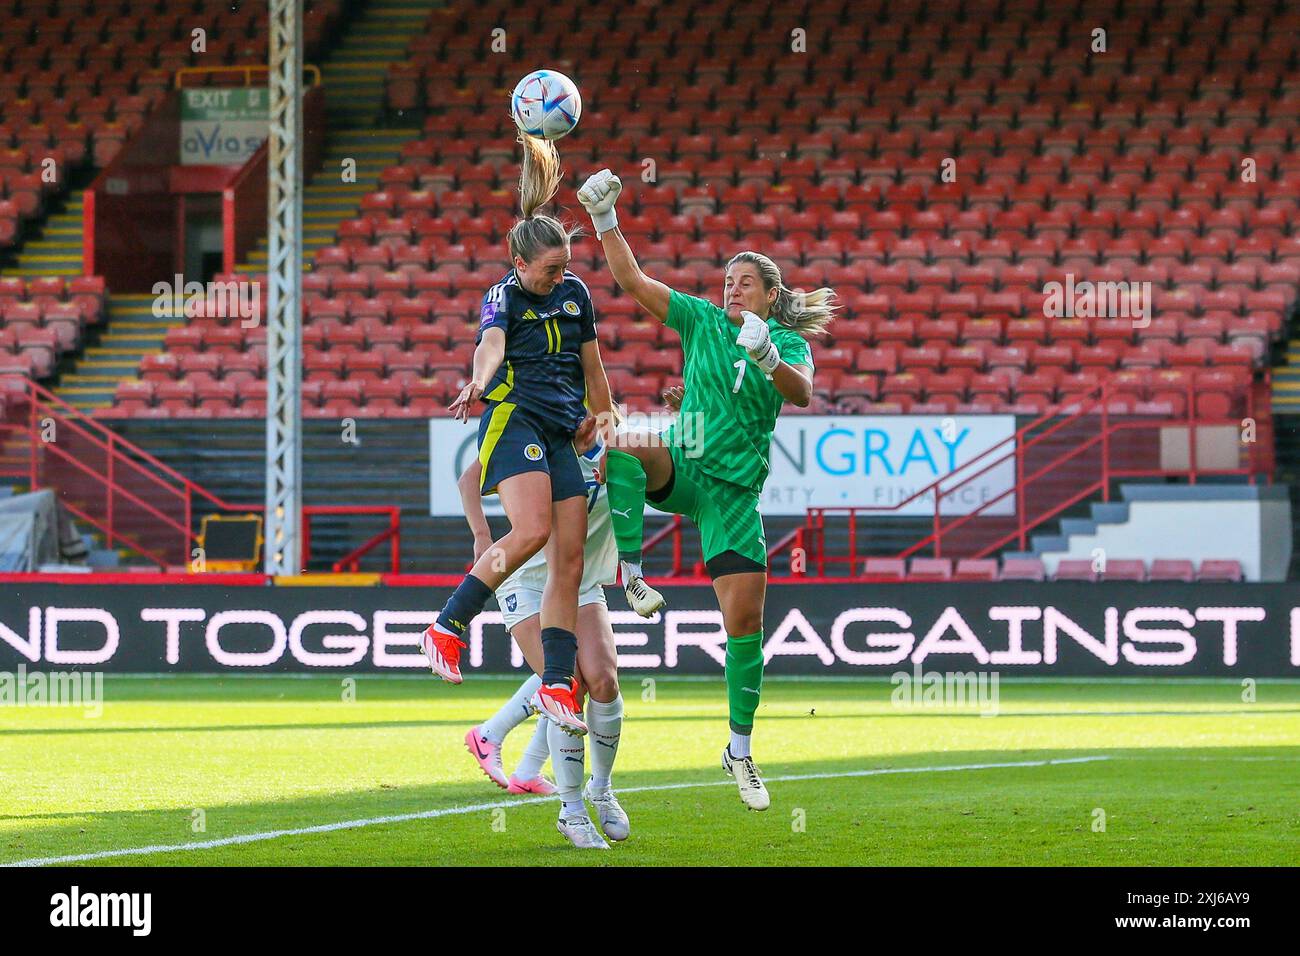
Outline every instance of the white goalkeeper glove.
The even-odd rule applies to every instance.
[[[578,190],[577,197],[592,219],[597,235],[610,231],[617,226],[617,218],[614,206],[622,188],[620,179],[608,169],[604,169],[588,178],[582,187]]]
[[[770,376],[781,361],[780,355],[770,339],[770,331],[766,322],[753,312],[742,311],[743,324],[736,343],[746,350],[748,354],[765,374]]]

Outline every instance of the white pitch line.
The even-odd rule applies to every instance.
[[[118,857],[200,850],[265,841],[288,836],[298,836],[444,817],[518,806],[554,802],[555,797],[533,797],[459,806],[288,829],[261,832],[187,843],[114,849],[65,856],[33,858],[0,864],[0,867],[27,867],[59,865]],[[1077,757],[1026,761],[892,768],[826,773],[788,775],[769,778],[768,783],[863,777],[897,774],[1011,768],[1039,767],[1063,764],[1074,764],[1110,760],[1108,754]],[[618,789],[620,794],[725,786],[735,786],[731,780],[649,785]]]

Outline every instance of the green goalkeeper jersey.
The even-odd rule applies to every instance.
[[[740,328],[730,322],[724,310],[703,299],[672,290],[666,324],[680,334],[684,356],[684,399],[677,419],[663,435],[672,444],[680,445],[685,456],[696,460],[700,468],[712,476],[760,493],[769,471],[769,450],[776,421],[785,400],[773,383],[736,342]],[[773,344],[787,364],[813,366],[811,350],[806,339],[769,318],[767,322]]]

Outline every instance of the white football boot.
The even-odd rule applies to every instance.
[[[557,819],[556,826],[557,830],[567,838],[574,847],[581,849],[609,849],[608,845],[585,812],[578,816],[567,819],[563,817]]]
[[[644,578],[638,576],[628,579],[625,584],[625,595],[629,605],[638,615],[648,618],[665,606],[666,602],[663,596],[656,590],[647,585]]]
[[[732,755],[729,746],[723,750],[722,761],[723,770],[736,780],[742,802],[751,810],[760,811],[766,810],[770,805],[770,797],[752,757],[736,757]]]
[[[619,803],[612,788],[597,793],[589,780],[584,791],[584,796],[596,809],[601,829],[609,839],[618,842],[628,839],[630,829],[627,815]]]

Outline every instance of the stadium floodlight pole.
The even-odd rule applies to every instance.
[[[302,344],[301,323],[303,82],[303,0],[270,0],[268,256],[267,280],[270,284],[267,323],[267,419],[264,571],[268,574],[299,574],[301,567],[302,448],[301,443],[301,400]]]

